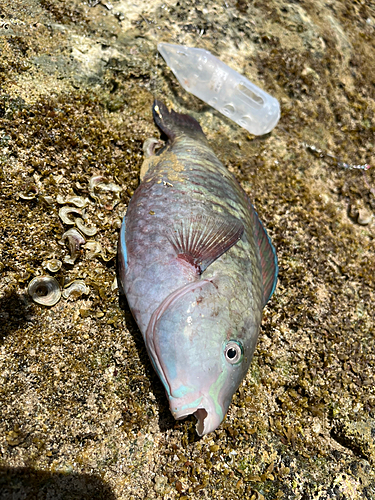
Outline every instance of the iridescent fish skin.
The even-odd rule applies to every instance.
[[[131,310],[144,338],[151,361],[165,387],[172,413],[177,420],[191,414],[197,416],[197,434],[203,435],[215,430],[223,420],[235,391],[246,374],[257,342],[263,307],[273,293],[277,279],[277,261],[275,251],[246,194],[232,175],[217,158],[209,145],[199,124],[192,117],[170,111],[163,103],[155,101],[153,108],[155,122],[168,137],[167,145],[155,155],[146,159],[141,171],[141,182],[130,202],[121,230],[119,242],[119,276]]]

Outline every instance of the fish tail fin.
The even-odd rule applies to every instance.
[[[156,124],[167,136],[170,142],[172,142],[179,136],[187,136],[193,139],[205,142],[207,142],[204,132],[198,122],[192,117],[186,114],[177,113],[172,109],[169,110],[167,106],[161,101],[155,100],[152,107],[154,120]]]

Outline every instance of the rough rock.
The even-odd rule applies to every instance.
[[[374,218],[366,225],[359,224],[350,207],[358,207],[372,215],[375,210],[375,6],[362,0],[296,1],[221,0],[152,1],[112,0],[15,0],[0,3],[0,252],[0,499],[30,498],[131,499],[368,499],[375,499],[375,359],[374,318],[375,285]],[[249,193],[276,246],[280,263],[280,278],[276,292],[267,307],[253,364],[219,430],[201,439],[196,437],[194,417],[178,423],[171,418],[163,389],[148,360],[140,335],[116,283],[116,244],[122,216],[138,182],[144,139],[160,136],[151,118],[153,97],[163,98],[177,110],[190,113],[199,120],[215,151]],[[280,123],[269,135],[256,138],[183,90],[156,51],[157,41],[204,47],[280,100],[282,112]],[[90,293],[61,300],[50,309],[34,303],[26,292],[31,278],[48,273],[42,263],[55,258],[64,263],[54,275],[63,289],[76,279],[84,281]],[[59,241],[68,227],[60,221],[58,197],[79,196],[89,200],[83,210],[85,225],[99,229],[81,248],[73,265],[65,261],[70,249]],[[97,175],[114,190],[93,188]],[[368,171],[347,166],[373,165]]]

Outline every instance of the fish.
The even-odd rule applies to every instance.
[[[234,395],[249,368],[258,338],[263,309],[275,290],[278,272],[276,251],[249,198],[236,179],[216,156],[198,122],[191,115],[178,113],[156,99],[152,106],[154,121],[166,139],[165,145],[156,150],[159,142],[155,139],[149,140],[145,148],[147,154],[140,171],[141,181],[130,201],[120,231],[118,247],[118,276],[132,313],[141,332],[152,364],[164,386],[172,415],[177,421],[192,414],[197,418],[196,429],[199,436],[213,432],[223,421]]]

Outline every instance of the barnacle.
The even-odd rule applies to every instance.
[[[50,276],[39,276],[32,279],[28,287],[28,292],[31,297],[36,303],[47,306],[52,306],[56,304],[61,298],[61,294],[60,287],[56,279]]]
[[[81,295],[88,294],[90,290],[83,280],[75,280],[66,288],[63,290],[62,295],[65,299],[73,298],[77,298],[81,296]]]
[[[80,232],[76,228],[71,228],[63,234],[62,239],[61,237],[60,243],[63,243],[65,239],[68,239],[68,244],[70,252],[70,256],[65,256],[63,260],[69,264],[73,264],[78,256],[81,250],[80,248],[86,241]]]

